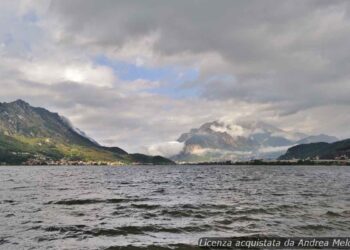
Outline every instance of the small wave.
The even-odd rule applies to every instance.
[[[72,214],[71,215],[78,217],[84,216],[86,215],[82,212],[74,211],[70,213]]]
[[[192,204],[184,204],[177,206],[183,209],[216,209],[227,209],[232,207],[232,205],[222,204],[216,204],[205,203],[196,205]]]
[[[158,189],[153,192],[154,193],[165,193],[166,190],[164,188],[160,188]]]
[[[211,227],[206,225],[202,226],[196,226],[174,227],[165,227],[157,225],[139,226],[126,226],[114,228],[89,228],[84,225],[71,225],[69,226],[55,226],[41,227],[44,231],[51,232],[57,232],[62,233],[70,237],[85,235],[86,236],[95,236],[93,237],[104,236],[110,237],[117,236],[125,236],[131,234],[160,233],[158,232],[173,233],[179,233],[202,232],[207,231]]]
[[[7,204],[5,203],[9,204],[13,204],[17,202],[13,200],[4,200],[0,202],[3,204]]]
[[[272,193],[273,196],[284,196],[288,194],[280,193]]]
[[[89,204],[108,203],[115,203],[115,204],[119,203],[137,201],[142,201],[145,199],[127,199],[119,198],[116,198],[112,199],[69,199],[56,201],[52,201],[45,203],[47,204],[66,205],[85,205]]]
[[[223,220],[219,220],[214,222],[216,223],[224,225],[228,225],[232,224],[235,220],[229,219],[225,219]]]
[[[0,245],[5,245],[3,244],[11,243],[5,238],[0,238]]]
[[[151,225],[147,226],[139,226],[141,227],[133,226],[127,226],[111,229],[94,229],[90,232],[95,236],[112,236],[119,235],[138,234],[151,233],[149,232],[157,233],[161,232],[172,233],[179,233],[200,232],[207,231],[209,228],[209,226],[199,226],[174,227],[172,228],[168,227],[164,227],[156,225]]]
[[[264,213],[268,214],[272,212],[271,209],[257,208],[253,208],[249,209],[236,210],[229,212],[232,214],[259,214]]]
[[[141,216],[145,219],[149,219],[153,218],[158,217],[158,215],[154,213],[146,213]]]
[[[311,224],[307,225],[293,227],[296,229],[307,230],[309,230],[321,231],[326,230],[332,230],[332,227],[326,226],[327,225],[317,224]]]
[[[292,204],[280,204],[282,205],[278,205],[275,209],[280,210],[297,209],[301,207],[300,206]]]
[[[126,226],[128,227],[114,228],[110,229],[106,228],[99,228],[93,229],[89,231],[86,231],[85,234],[89,234],[95,236],[111,236],[109,237],[115,236],[133,234],[143,234],[143,230],[141,228],[134,226]]]
[[[177,209],[171,210],[165,209],[161,211],[161,215],[173,217],[190,217],[192,216],[194,212],[191,210],[186,210],[188,211],[182,210],[175,210]]]
[[[13,190],[20,190],[30,188],[30,186],[20,186],[11,188]]]
[[[199,207],[192,204],[184,204],[180,206],[185,209],[196,209]]]
[[[131,206],[135,208],[144,209],[150,210],[152,209],[156,209],[160,207],[160,205],[152,204],[132,204]]]
[[[8,243],[10,242],[6,239],[10,237],[7,236],[5,237],[0,237],[0,245],[3,244]]]
[[[342,214],[335,212],[331,211],[327,211],[325,214],[326,216],[335,217],[342,217]]]
[[[153,181],[152,184],[160,185],[161,184],[168,184],[168,182],[166,181]]]
[[[259,181],[262,179],[260,178],[256,178],[252,177],[254,178],[250,177],[244,177],[237,179],[237,181],[249,182],[252,181],[250,182]]]
[[[127,246],[111,246],[103,249],[106,250],[199,250],[203,249],[197,246],[185,244],[169,244],[171,245],[163,246],[156,245],[140,246],[133,246],[129,245]]]
[[[58,231],[59,232],[81,232],[82,230],[83,229],[87,227],[88,226],[82,225],[72,225],[68,226],[50,226],[41,228],[45,231],[50,232]]]
[[[235,209],[227,211],[226,213],[229,214],[233,215],[242,214],[250,215],[251,214],[272,214],[276,212],[289,211],[291,211],[299,208],[299,207],[295,205],[283,204],[282,205],[278,205],[273,207],[259,208],[247,208],[236,210]]]
[[[332,196],[324,193],[318,193],[304,192],[305,193],[300,193],[301,196],[308,197],[327,197]]]
[[[34,221],[30,220],[25,221],[21,222],[22,225],[29,224],[39,224],[44,222],[40,220],[38,220]]]
[[[234,222],[247,221],[258,221],[260,220],[249,216],[238,216],[240,217],[235,217],[232,219]]]
[[[342,215],[347,217],[350,216],[350,210],[346,210],[341,213]]]

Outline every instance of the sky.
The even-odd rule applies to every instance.
[[[0,8],[0,103],[22,99],[34,106],[41,106],[65,116],[77,127],[104,145],[121,147],[130,152],[159,153],[159,145],[172,152],[178,150],[178,145],[174,143],[181,134],[206,122],[222,119],[251,119],[262,120],[286,130],[315,134],[325,133],[342,138],[350,137],[350,21],[350,2],[334,0],[250,0],[223,1],[201,0],[147,0],[143,1],[129,0],[1,0]]]

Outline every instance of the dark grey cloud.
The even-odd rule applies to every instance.
[[[53,1],[50,9],[60,21],[67,37],[75,41],[89,41],[87,45],[105,48],[110,47],[117,49],[134,40],[140,39],[157,31],[159,36],[152,49],[165,58],[183,53],[188,53],[205,57],[206,53],[215,53],[221,56],[225,62],[225,67],[217,68],[216,74],[233,75],[235,80],[205,83],[209,75],[202,69],[200,78],[196,85],[200,87],[204,98],[217,99],[238,99],[254,102],[289,102],[289,110],[282,110],[282,114],[328,103],[348,102],[349,86],[350,35],[349,1],[278,1],[274,0],[240,1],[161,1],[157,0],[145,1],[87,1]],[[213,63],[213,69],[218,66]]]
[[[156,144],[153,148],[156,152],[164,141],[173,141],[182,133],[203,123],[224,117],[241,117],[248,116],[254,119],[264,119],[283,128],[313,133],[330,133],[341,137],[350,136],[346,129],[350,119],[346,113],[350,104],[350,46],[350,19],[349,12],[350,2],[335,0],[314,0],[296,1],[262,0],[242,1],[183,0],[177,1],[151,0],[142,1],[130,0],[52,0],[48,6],[42,1],[18,1],[0,3],[0,16],[5,21],[0,24],[0,88],[0,99],[7,102],[20,97],[37,106],[44,106],[71,119],[74,124],[102,143],[121,146],[132,151],[137,151],[148,145]],[[159,84],[155,82],[127,82],[120,80],[109,66],[96,66],[92,58],[101,55],[118,60],[138,61],[154,67],[170,65],[198,69],[200,73],[198,80],[184,83],[181,87],[199,89],[198,96],[190,98],[175,98],[158,94],[151,94],[144,89],[146,85]],[[22,18],[31,11],[37,14],[37,22],[27,22]],[[12,33],[13,43],[4,44],[4,38],[8,33]]]

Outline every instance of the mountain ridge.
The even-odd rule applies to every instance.
[[[28,103],[20,99],[9,103],[0,103],[0,163],[5,164],[43,164],[47,163],[56,164],[72,163],[91,164],[108,164],[112,165],[131,164],[174,164],[171,160],[158,156],[149,156],[141,154],[130,154],[118,147],[110,147],[102,146],[82,132],[77,132],[74,127],[67,118],[61,116],[57,113],[54,113],[40,107],[33,107]]]

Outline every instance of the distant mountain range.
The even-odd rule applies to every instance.
[[[90,138],[83,132],[73,127],[71,123],[65,118],[56,113],[53,113],[43,108],[35,107],[31,106],[23,100],[19,100],[9,103],[0,103],[0,164],[37,164],[79,162],[97,164],[173,164],[172,161],[160,156],[149,156],[141,154],[129,154],[125,151],[117,147],[107,147],[99,145],[97,142]]]
[[[350,158],[350,138],[345,140],[339,141],[332,143],[327,143],[323,142],[315,143],[303,144],[299,145],[289,148],[285,154],[279,157],[279,160],[305,159],[333,159],[331,160],[338,159],[346,159]]]
[[[198,128],[191,129],[188,133],[184,133],[178,138],[178,142],[184,143],[184,148],[180,153],[172,157],[173,160],[181,162],[193,162],[216,161],[231,160],[266,159],[275,159],[286,152],[289,147],[303,143],[322,142],[326,142],[330,143],[339,140],[335,137],[322,134],[320,135],[308,135],[301,133],[296,133],[288,132],[264,122],[258,121],[249,121],[231,122],[216,121],[203,124]]]

